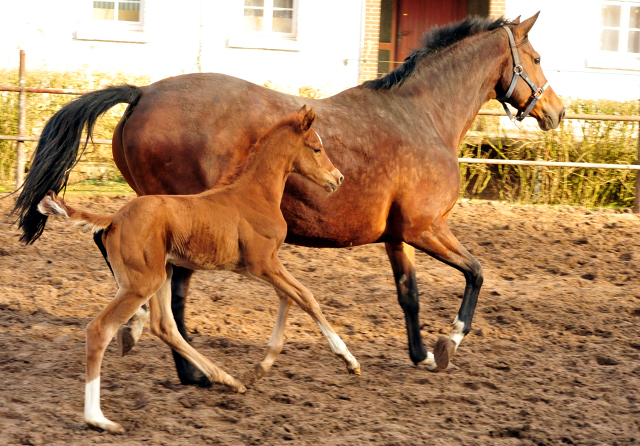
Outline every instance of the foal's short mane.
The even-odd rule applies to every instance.
[[[244,173],[252,163],[252,161],[255,157],[256,153],[260,150],[262,146],[271,136],[276,130],[282,127],[289,126],[293,127],[299,125],[301,121],[301,116],[295,112],[279,120],[266,132],[256,142],[249,150],[248,154],[244,160],[238,160],[235,167],[231,169],[231,173],[219,181],[215,186],[215,188],[225,186],[234,183],[236,179]]]
[[[513,25],[514,23],[502,17],[495,20],[487,18],[475,17],[469,17],[458,23],[454,23],[438,27],[434,27],[423,35],[423,48],[413,51],[404,61],[401,65],[380,79],[366,81],[362,85],[373,90],[388,89],[400,86],[413,75],[417,67],[419,61],[432,55],[468,37],[487,31],[493,30],[501,27],[504,25]]]

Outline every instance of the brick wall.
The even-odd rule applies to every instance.
[[[365,23],[363,41],[360,57],[360,66],[358,83],[377,78],[378,64],[378,47],[380,28],[380,0],[366,0],[365,7],[365,15],[364,19]]]
[[[492,18],[497,18],[505,14],[506,10],[506,0],[490,0],[489,7],[489,16]]]

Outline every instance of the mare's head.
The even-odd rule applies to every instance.
[[[299,151],[293,162],[293,171],[302,175],[319,185],[324,187],[326,191],[330,193],[337,190],[344,178],[340,171],[333,165],[327,156],[323,146],[321,139],[313,127],[316,117],[313,107],[308,111],[305,104],[296,115],[297,121],[293,126],[296,133],[301,137],[299,140]]]
[[[528,38],[529,33],[538,18],[539,12],[530,18],[520,23],[518,18],[509,27],[512,32],[522,72],[540,89],[547,81],[541,67],[541,55],[536,52]],[[564,106],[551,87],[547,87],[531,110],[530,115],[535,118],[542,130],[550,130],[558,127],[565,113]],[[515,87],[509,98],[505,101],[512,105],[520,112],[526,111],[535,95],[532,89],[519,75]],[[507,44],[507,49],[509,56],[504,66],[501,77],[496,87],[496,93],[498,98],[504,97],[507,93],[514,77],[514,70],[521,70],[515,66],[511,46]],[[504,36],[505,42],[509,42],[506,30],[499,30]]]

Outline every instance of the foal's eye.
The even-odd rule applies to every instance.
[[[321,149],[313,149],[316,154],[317,154],[321,153]]]
[[[535,65],[539,65],[540,63],[540,58],[534,58],[534,63]]]

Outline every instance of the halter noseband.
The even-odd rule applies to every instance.
[[[512,54],[514,66],[513,69],[514,74],[510,85],[504,97],[495,99],[501,102],[508,117],[514,124],[521,121],[528,116],[534,106],[548,87],[550,83],[548,80],[540,89],[535,85],[524,72],[523,67],[521,66],[513,35],[509,27],[503,26],[507,33]],[[516,116],[513,116],[507,106],[506,102],[511,96],[517,83],[518,77],[521,77],[528,85],[531,89],[532,93],[529,104],[524,111],[519,110]]]

